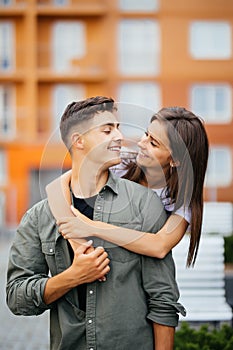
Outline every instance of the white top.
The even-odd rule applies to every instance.
[[[164,196],[164,188],[160,188],[158,189],[152,189],[153,191],[157,193],[157,194],[160,198],[164,206],[165,210],[171,213],[178,215],[182,217],[190,224],[191,220],[191,210],[188,206],[188,208],[183,205],[179,208],[174,211],[175,206],[175,202],[171,204],[169,198]]]
[[[152,189],[153,191],[157,193],[157,194],[160,198],[164,207],[167,212],[172,213],[178,215],[182,217],[190,224],[191,222],[191,209],[184,206],[184,205],[174,211],[175,204],[173,202],[171,205],[169,198],[167,197],[165,197],[165,193],[164,188],[160,188],[158,189]],[[111,169],[117,176],[121,177],[126,174],[127,171],[122,164],[118,164],[120,165],[115,166],[112,168]]]

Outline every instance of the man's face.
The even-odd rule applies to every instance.
[[[83,140],[83,150],[87,159],[92,162],[97,164],[101,167],[108,168],[121,162],[120,155],[121,145],[123,137],[119,129],[119,123],[116,116],[112,113],[108,111],[98,113],[92,118],[90,125],[89,130],[85,132],[82,136]]]

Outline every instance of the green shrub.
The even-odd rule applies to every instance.
[[[224,255],[225,263],[233,263],[233,235],[229,236],[224,237]]]
[[[228,325],[224,324],[220,329],[216,329],[210,330],[207,325],[203,325],[198,329],[194,329],[189,326],[187,322],[182,322],[180,329],[177,330],[175,334],[175,341],[174,350],[233,350],[233,328]]]

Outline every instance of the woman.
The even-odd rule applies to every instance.
[[[203,188],[209,148],[207,135],[202,121],[190,111],[180,107],[171,107],[162,109],[152,116],[148,129],[138,144],[139,151],[135,162],[130,162],[126,167],[126,172],[123,177],[139,183],[152,189],[160,196],[165,208],[169,214],[169,218],[163,227],[156,235],[149,233],[143,233],[137,231],[111,225],[101,222],[94,222],[88,219],[72,207],[72,210],[76,217],[70,218],[63,218],[58,221],[59,230],[66,239],[94,236],[107,240],[137,253],[159,258],[163,258],[182,238],[190,224],[190,241],[187,262],[187,266],[194,265],[197,255],[201,232],[203,209]]]

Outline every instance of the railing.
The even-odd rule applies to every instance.
[[[173,256],[176,264],[178,285],[180,290],[180,302],[183,304],[187,311],[187,317],[180,316],[180,321],[201,322],[211,322],[215,323],[228,322],[232,322],[232,311],[229,305],[227,304],[225,295],[224,256],[224,239],[219,235],[212,235],[204,234],[201,239],[197,260],[194,268],[186,268],[186,255],[184,252],[188,252],[189,237],[185,236],[182,240],[173,250]]]

